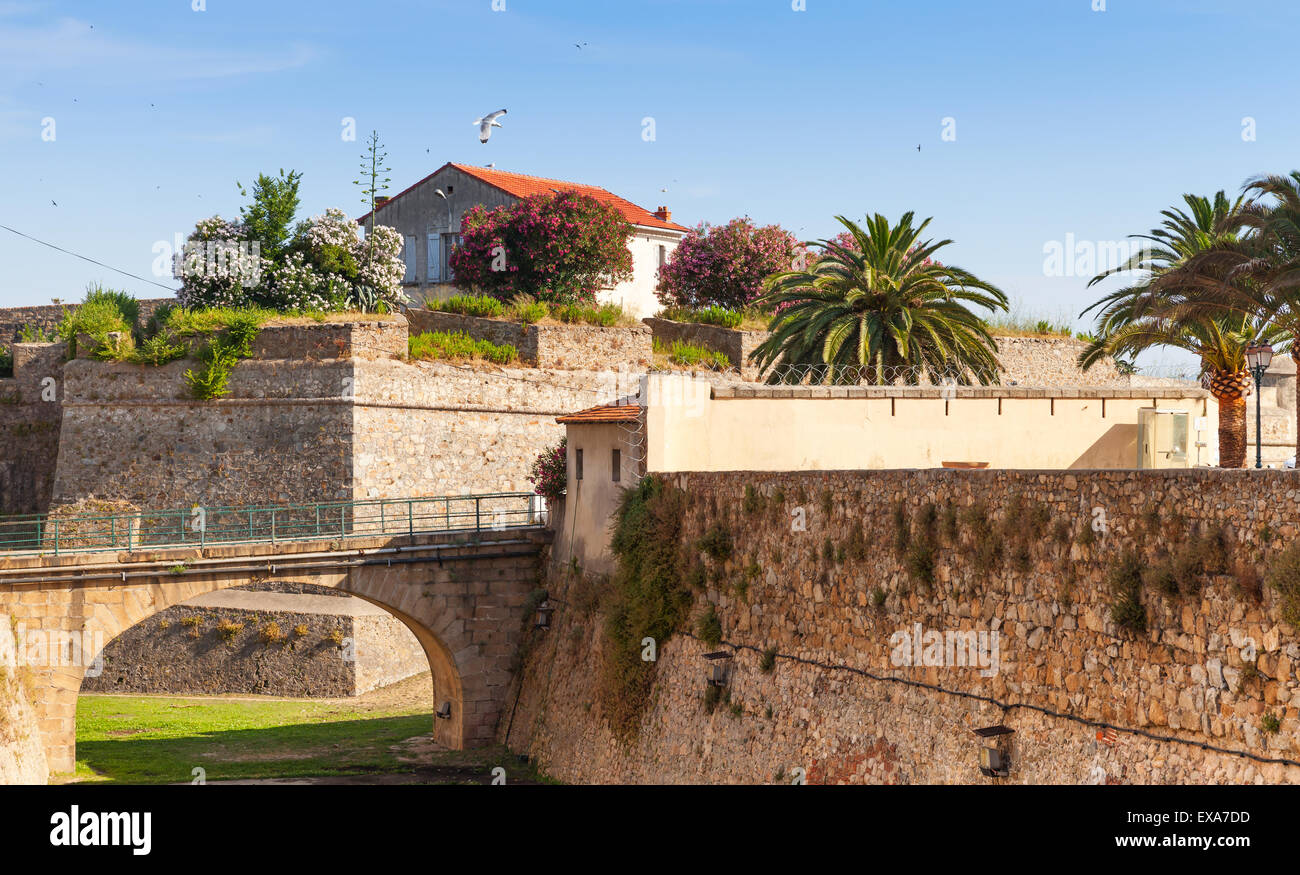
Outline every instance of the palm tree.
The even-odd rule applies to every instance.
[[[1186,349],[1199,357],[1202,381],[1218,402],[1220,467],[1243,467],[1246,453],[1246,402],[1251,380],[1246,368],[1245,350],[1268,326],[1249,309],[1234,304],[1222,290],[1235,283],[1237,297],[1250,295],[1248,284],[1203,260],[1210,252],[1222,252],[1238,246],[1243,197],[1231,202],[1221,190],[1211,199],[1194,195],[1183,195],[1187,209],[1172,208],[1162,211],[1164,221],[1147,235],[1134,235],[1155,245],[1133,256],[1126,264],[1092,278],[1089,287],[1116,273],[1139,270],[1147,275],[1137,283],[1112,292],[1084,310],[1081,316],[1098,309],[1096,338],[1079,356],[1079,365],[1085,370],[1108,356],[1135,355],[1158,345]],[[1218,291],[1207,291],[1212,279]]]
[[[836,217],[850,236],[810,243],[821,251],[810,268],[769,276],[765,294],[755,303],[776,313],[769,326],[770,336],[750,354],[763,372],[772,369],[768,382],[800,382],[808,368],[824,367],[832,382],[890,383],[900,374],[905,382],[918,383],[923,376],[933,383],[945,378],[964,384],[998,382],[997,348],[985,320],[966,307],[969,302],[992,311],[1009,309],[1005,293],[962,269],[934,261],[933,254],[953,241],[921,240],[930,218],[914,226],[914,213],[908,211],[894,226],[882,214],[869,215],[861,226],[840,215]]]

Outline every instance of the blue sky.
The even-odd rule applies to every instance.
[[[1147,229],[1185,192],[1237,191],[1251,175],[1299,168],[1300,117],[1292,109],[1297,82],[1291,41],[1300,13],[1285,0],[1108,0],[1102,13],[1089,0],[806,0],[806,12],[783,0],[505,0],[506,11],[494,12],[492,0],[385,0],[379,2],[205,0],[206,11],[193,12],[191,0],[85,3],[0,0],[0,223],[151,279],[155,245],[214,213],[234,217],[241,201],[234,183],[283,167],[303,171],[303,215],[334,206],[361,213],[356,179],[364,134],[377,128],[388,149],[393,194],[449,160],[597,184],[650,208],[665,202],[686,225],[747,214],[815,238],[833,233],[835,213],[934,216],[933,233],[956,241],[944,258],[1003,286],[1027,314],[1071,318],[1097,295],[1081,277],[1044,277],[1044,245],[1051,240],[1118,240]],[[163,292],[0,231],[0,306],[79,299],[87,281],[102,280],[145,297]],[[510,113],[487,147],[477,141],[474,118],[504,106]],[[343,118],[356,118],[358,141],[341,139]],[[55,140],[41,139],[45,118],[55,119]],[[644,118],[655,119],[655,140],[641,137]],[[1256,140],[1242,139],[1246,117],[1255,119]],[[944,118],[955,119],[955,140],[943,140]]]

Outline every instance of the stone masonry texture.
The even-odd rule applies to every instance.
[[[727,697],[710,715],[703,706],[708,647],[686,632],[660,644],[654,693],[634,743],[617,742],[602,717],[599,693],[603,617],[574,608],[580,587],[573,575],[553,569],[548,586],[562,605],[543,641],[532,648],[509,745],[530,754],[554,777],[571,782],[783,783],[801,769],[810,783],[988,783],[977,768],[979,726],[1008,725],[1012,783],[1300,783],[1300,648],[1295,629],[1282,620],[1279,594],[1258,581],[1300,527],[1297,481],[1286,471],[1062,472],[924,470],[843,472],[664,474],[686,493],[689,508],[681,541],[687,559],[704,561],[709,583],[694,605],[716,604],[725,649],[737,652]],[[1145,582],[1139,596],[1148,629],[1133,632],[1113,620],[1111,580],[1120,559],[1131,550],[1144,570],[1162,564],[1194,538],[1221,531],[1226,546],[1221,567],[1176,596]],[[998,632],[1000,667],[987,678],[972,666],[899,664],[891,635],[922,630]],[[926,505],[938,511],[932,584],[921,583],[895,542],[895,510],[910,522],[910,547]],[[713,525],[722,525],[735,539],[732,557],[720,562],[700,554],[696,541]],[[990,536],[1001,545],[1002,555],[985,567],[978,557]],[[779,654],[770,674],[759,669],[761,653],[771,647]],[[958,513],[955,533],[943,521],[950,510]],[[1269,731],[1266,714],[1279,720],[1278,732]]]

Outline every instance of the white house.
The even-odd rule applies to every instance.
[[[634,227],[628,243],[633,259],[633,278],[598,294],[601,301],[619,303],[636,318],[654,315],[660,307],[655,294],[660,267],[667,261],[688,229],[671,221],[671,212],[664,206],[652,212],[599,187],[460,164],[449,163],[412,186],[376,205],[375,222],[396,228],[406,240],[406,275],[403,288],[414,301],[446,298],[457,291],[448,258],[459,241],[462,216],[477,204],[492,209],[537,194],[576,191],[617,209]],[[356,220],[368,225],[370,213]]]

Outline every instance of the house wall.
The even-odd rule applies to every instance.
[[[627,243],[633,258],[633,279],[619,284],[613,289],[598,293],[598,300],[603,303],[618,303],[629,315],[639,319],[653,316],[662,308],[655,293],[659,279],[659,247],[664,246],[665,261],[671,258],[683,235],[675,232],[659,231],[637,227]]]
[[[429,234],[459,233],[464,214],[478,204],[490,209],[513,203],[517,198],[449,166],[441,170],[399,198],[377,208],[375,218],[376,223],[396,228],[405,238],[413,235],[416,239],[416,272],[413,282],[403,283],[403,289],[412,300],[412,306],[419,306],[426,300],[443,300],[456,292],[455,287],[440,277],[436,279],[429,274],[428,240]],[[434,194],[439,188],[446,192],[450,186],[447,201]]]
[[[588,423],[572,423],[567,426],[567,493],[562,504],[563,517],[554,521],[557,531],[552,550],[553,561],[563,565],[576,557],[586,572],[605,573],[612,570],[614,561],[609,549],[610,534],[609,517],[613,508],[617,506],[622,489],[634,486],[644,473],[634,424]],[[616,448],[621,454],[620,480],[613,480],[613,452]],[[576,479],[577,451],[583,451],[584,478]]]

